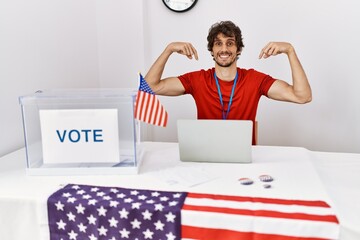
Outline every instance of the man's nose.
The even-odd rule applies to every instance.
[[[222,44],[221,49],[221,51],[227,51],[228,48],[226,44]]]

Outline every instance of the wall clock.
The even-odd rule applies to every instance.
[[[162,0],[166,7],[171,10],[175,12],[184,12],[189,10],[194,7],[195,3],[196,5],[197,0]]]

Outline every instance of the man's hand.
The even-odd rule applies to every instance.
[[[172,52],[176,52],[183,55],[187,56],[190,60],[191,59],[193,58],[193,55],[195,59],[198,60],[198,56],[197,51],[193,46],[191,43],[185,42],[171,42],[167,47],[168,50]]]
[[[289,43],[285,42],[269,42],[261,51],[259,55],[259,59],[263,58],[265,59],[271,56],[275,56],[282,53],[288,54],[294,51],[294,50],[293,46]]]

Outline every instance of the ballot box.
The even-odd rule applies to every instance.
[[[137,91],[133,89],[97,89],[62,89],[38,91],[32,94],[19,97],[22,115],[26,153],[27,173],[31,175],[53,175],[136,174],[139,168],[141,157],[140,138],[140,124],[134,120],[134,105]]]

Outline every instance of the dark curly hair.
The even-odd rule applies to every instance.
[[[209,32],[207,38],[208,43],[207,46],[208,50],[211,52],[216,38],[220,33],[224,34],[227,37],[235,37],[235,38],[237,49],[240,53],[244,46],[241,31],[239,27],[232,22],[230,21],[222,21],[212,25],[209,30]]]

